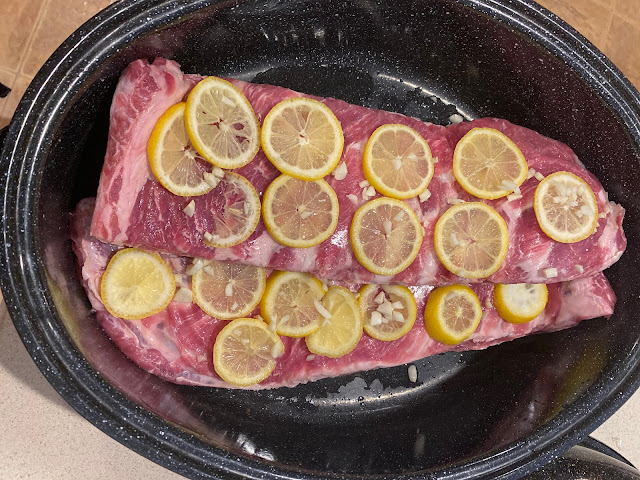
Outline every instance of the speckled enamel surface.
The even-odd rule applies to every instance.
[[[435,0],[427,2],[291,2],[274,0],[221,3],[206,1],[121,1],[91,20],[56,52],[38,75],[19,106],[2,154],[4,195],[2,219],[3,247],[0,276],[7,304],[19,334],[39,368],[64,399],[99,428],[132,449],[177,472],[195,478],[254,476],[258,478],[380,474],[387,477],[437,474],[462,479],[472,471],[480,478],[495,478],[497,471],[515,478],[556,456],[600,424],[634,391],[640,381],[640,324],[635,320],[640,304],[637,276],[640,206],[636,193],[640,131],[638,93],[601,54],[558,19],[548,19],[539,8],[527,0]],[[607,274],[620,300],[612,319],[588,321],[573,330],[529,338],[480,352],[446,354],[417,362],[418,383],[410,383],[405,366],[318,382],[291,390],[238,392],[171,385],[139,370],[122,355],[96,325],[79,285],[68,240],[68,213],[78,199],[94,194],[106,143],[108,108],[118,75],[131,60],[162,55],[179,61],[185,71],[229,76],[281,85],[320,96],[330,95],[360,105],[391,110],[445,124],[454,112],[469,118],[489,115],[508,119],[569,144],[627,212],[625,224],[630,248]]]

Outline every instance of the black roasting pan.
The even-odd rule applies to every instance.
[[[1,153],[2,196],[2,248],[0,274],[3,294],[15,326],[35,363],[65,400],[96,426],[126,446],[179,473],[194,478],[517,478],[527,475],[579,442],[613,413],[640,386],[640,195],[640,96],[608,59],[574,30],[531,0],[223,0],[120,0],[84,24],[48,60],[25,93],[8,130]],[[69,213],[80,198],[95,195],[106,144],[110,102],[120,73],[132,60],[160,56],[176,59],[186,72],[223,75],[288,87],[315,95],[336,97],[356,104],[400,112],[444,125],[455,112],[468,119],[484,116],[502,117],[569,144],[615,200],[626,208],[625,227],[629,246],[621,260],[606,272],[619,299],[611,319],[593,319],[567,331],[528,337],[479,352],[449,353],[418,361],[419,382],[410,384],[406,366],[329,379],[291,389],[255,392],[221,390],[173,385],[146,373],[129,361],[97,326],[77,275],[69,238]]]

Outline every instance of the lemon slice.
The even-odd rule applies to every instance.
[[[265,270],[259,267],[215,261],[209,261],[203,268],[192,276],[192,286],[193,300],[204,312],[213,317],[224,320],[228,320],[245,316],[251,313],[260,301],[265,290],[266,280]]]
[[[598,220],[598,207],[594,193],[587,183],[577,176],[569,172],[560,171],[547,176],[541,181],[536,189],[534,197],[534,210],[540,227],[544,233],[554,240],[563,243],[574,243],[585,239],[596,231]]]
[[[213,229],[203,234],[203,242],[209,246],[219,248],[230,247],[242,243],[253,233],[259,221],[261,208],[259,196],[252,184],[244,176],[231,172],[225,172],[224,176],[218,183],[213,192],[212,198],[214,203],[211,209],[213,216]]]
[[[359,292],[358,303],[363,319],[365,332],[374,339],[385,341],[397,340],[409,332],[415,323],[417,311],[415,297],[407,287],[396,285],[364,285]]]
[[[499,284],[494,287],[494,305],[499,315],[508,322],[517,324],[524,323],[534,319],[544,311],[548,300],[548,290],[546,284],[535,284],[524,283],[520,284]]]
[[[204,169],[205,162],[197,163],[198,153],[190,142],[185,128],[184,117],[185,103],[179,103],[169,108],[160,118],[154,128],[147,145],[147,152],[151,168],[154,175],[165,188],[176,195],[183,196],[199,196],[208,192],[213,188],[204,180],[204,173],[208,170]]]
[[[305,338],[309,351],[315,354],[335,358],[343,356],[354,350],[363,334],[363,323],[358,303],[353,293],[344,287],[336,286],[331,286],[322,300],[323,319],[319,329]]]
[[[277,242],[290,247],[305,248],[314,246],[326,240],[332,235],[336,228],[338,220],[339,206],[337,195],[325,180],[303,181],[288,175],[281,175],[272,182],[266,190],[263,199],[263,220],[267,229]]]
[[[423,238],[423,229],[414,211],[403,202],[399,200],[382,197],[368,202],[357,210],[354,215],[350,231],[351,244],[355,255],[358,260],[365,268],[373,273],[383,275],[394,275],[408,267],[418,254]]]
[[[163,310],[171,301],[175,292],[175,276],[169,267],[158,254],[134,248],[128,248],[119,251],[111,258],[101,280],[100,293],[102,301],[109,313],[116,317],[131,320],[137,320],[151,316]]]
[[[434,173],[433,163],[430,149],[428,144],[418,132],[407,126],[399,124],[387,124],[376,129],[369,139],[365,147],[363,155],[363,166],[364,176],[376,190],[382,194],[393,198],[404,199],[410,198],[420,194],[426,189]]]
[[[487,277],[499,269],[507,253],[509,240],[506,222],[492,207],[480,202],[467,202],[452,206],[439,218],[436,224],[434,234],[434,245],[437,256],[444,266],[451,272],[461,277],[474,279]]]
[[[319,280],[306,273],[290,272],[276,272],[269,277],[264,295],[260,304],[261,315],[265,320],[278,334],[293,337],[302,337],[314,332],[320,328],[322,317],[317,308],[316,303],[320,301],[324,295],[322,284]]]
[[[528,172],[528,166],[524,156],[516,144],[500,131],[489,128],[473,128],[458,142],[454,150],[453,163],[453,169],[456,179],[463,189],[472,195],[485,199],[494,199],[506,196],[526,180]]]
[[[259,122],[251,105],[243,93],[229,82],[220,78],[212,76],[204,79],[197,84],[188,95],[185,112],[185,122],[187,131],[192,143],[204,158],[216,166],[227,169],[238,168],[250,162],[258,152],[260,144],[259,135]]]
[[[308,98],[298,97],[284,100],[273,107],[264,119],[262,127],[261,138],[262,147],[269,160],[282,172],[303,180],[316,180],[328,175],[337,165],[340,159],[344,143],[343,131],[340,123],[333,113],[324,103]]]
[[[450,345],[455,345],[469,338],[477,328],[482,316],[482,309],[478,297],[468,286],[460,285],[451,285],[444,287],[439,287],[432,291],[428,298],[424,313],[426,330],[430,337],[439,342]]]
[[[276,366],[276,359],[284,353],[284,346],[281,340],[262,320],[251,318],[239,318],[232,321],[222,329],[216,338],[213,350],[213,362],[216,373],[225,381],[230,384],[243,387],[258,384],[269,376]]]

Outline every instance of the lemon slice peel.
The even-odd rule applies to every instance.
[[[305,339],[309,351],[313,354],[334,358],[342,357],[355,349],[361,339],[363,331],[363,322],[357,300],[354,294],[346,288],[339,286],[331,286],[322,299],[321,305],[326,312],[323,316],[321,327],[315,332],[309,335]]]
[[[411,291],[406,287],[398,285],[383,285],[367,284],[360,288],[359,292],[358,301],[363,320],[365,333],[376,340],[387,341],[397,340],[407,334],[415,323],[417,312],[415,297]]]
[[[304,337],[320,329],[322,318],[314,303],[321,300],[325,293],[321,281],[306,273],[280,271],[271,274],[268,279],[264,294],[260,303],[260,309],[261,315],[270,328],[280,335],[295,337]]]
[[[229,384],[241,387],[246,387],[260,383],[272,373],[277,364],[277,358],[283,354],[285,349],[281,339],[260,319],[252,318],[238,318],[228,323],[218,334],[215,341],[213,351],[213,363],[216,373]]]
[[[520,185],[526,180],[528,173],[528,166],[524,155],[518,146],[507,136],[498,130],[490,128],[472,128],[458,142],[454,150],[453,161],[453,170],[455,178],[465,191],[479,198],[488,199],[495,199],[503,197],[519,189]]]
[[[416,258],[422,243],[424,231],[414,211],[403,201],[384,197],[380,197],[366,203],[355,212],[350,229],[350,238],[353,251],[359,263],[372,273],[383,275],[394,275],[406,269]]]
[[[520,284],[499,284],[495,285],[493,295],[495,308],[501,318],[510,323],[519,324],[526,323],[538,317],[545,309],[548,299],[548,290],[546,284],[532,284],[522,283]]]
[[[344,144],[344,136],[340,122],[332,111],[324,103],[305,97],[296,97],[283,100],[274,106],[264,118],[261,133],[261,143],[264,153],[277,169],[284,173],[303,180],[317,180],[331,173],[340,161]]]
[[[128,320],[140,320],[160,312],[168,306],[175,293],[175,276],[167,264],[157,253],[135,248],[127,248],[117,251],[110,260],[101,279],[100,292],[101,299],[106,309],[111,315]]]
[[[279,243],[286,246],[298,248],[308,248],[319,244],[331,237],[337,226],[339,215],[339,203],[336,193],[325,180],[303,181],[289,175],[283,174],[276,178],[267,188],[264,195],[262,207],[263,219],[266,228],[274,239]]]
[[[456,284],[444,287],[439,287],[432,291],[428,298],[424,313],[425,327],[430,337],[441,343],[449,345],[456,345],[471,337],[477,328],[482,318],[482,309],[479,299],[473,290],[465,285]]]
[[[187,97],[185,109],[185,126],[191,142],[202,156],[213,165],[226,169],[234,169],[248,164],[256,155],[260,146],[260,129],[259,122],[251,104],[243,93],[231,83],[218,77],[210,76],[197,83]]]
[[[433,161],[428,143],[419,133],[412,128],[401,124],[386,124],[377,128],[368,140],[363,153],[363,172],[365,177],[376,190],[386,196],[399,199],[406,199],[417,196],[426,190],[434,174]]]
[[[599,217],[597,201],[594,192],[586,182],[575,174],[564,171],[559,171],[546,176],[538,185],[534,195],[534,209],[538,223],[542,231],[553,240],[563,243],[575,243],[586,239],[596,231]]]
[[[497,211],[491,207],[481,202],[464,202],[450,207],[437,221],[434,230],[434,247],[438,258],[447,270],[461,277],[472,279],[485,278],[496,272],[502,264],[508,252],[509,236],[507,224]]]
[[[213,317],[223,320],[228,320],[248,316],[260,302],[266,287],[266,273],[264,268],[233,263],[222,262],[211,260],[201,269],[192,276],[192,288],[193,300],[204,312]]]
[[[168,108],[158,120],[150,136],[147,146],[147,154],[152,172],[161,185],[172,193],[179,196],[199,196],[208,193],[213,187],[206,181],[207,169],[197,163],[198,153],[190,141],[184,125],[184,117],[185,103],[181,102]]]

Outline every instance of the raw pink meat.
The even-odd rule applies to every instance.
[[[101,178],[91,232],[96,237],[111,244],[140,246],[173,254],[233,261],[291,271],[307,271],[319,277],[344,282],[369,283],[402,283],[408,285],[435,285],[465,281],[447,271],[438,260],[433,249],[433,229],[438,218],[448,207],[450,198],[473,199],[455,182],[452,170],[452,152],[462,133],[472,127],[489,125],[507,133],[524,152],[530,167],[544,174],[560,170],[569,170],[586,180],[596,193],[600,211],[607,215],[599,221],[598,230],[586,240],[572,245],[558,245],[539,229],[532,207],[533,194],[538,181],[532,177],[521,187],[523,198],[512,202],[503,199],[487,202],[496,208],[509,224],[510,245],[507,259],[499,270],[487,280],[495,283],[555,282],[584,277],[600,271],[617,261],[627,244],[622,230],[623,208],[607,200],[607,195],[598,180],[586,170],[568,147],[529,130],[501,120],[485,119],[446,128],[394,113],[365,108],[329,98],[321,99],[336,115],[342,124],[345,140],[343,159],[348,168],[347,178],[339,181],[332,176],[326,178],[338,195],[340,210],[338,227],[330,238],[318,246],[306,249],[283,247],[273,240],[261,222],[248,240],[233,248],[215,249],[205,246],[202,240],[205,232],[214,227],[212,211],[218,191],[194,198],[177,197],[166,190],[155,180],[147,164],[146,144],[156,120],[171,105],[183,99],[195,82],[202,77],[182,74],[176,62],[158,58],[152,65],[141,59],[130,65],[119,82],[112,106],[108,149]],[[363,203],[359,182],[364,180],[361,165],[362,150],[371,133],[384,123],[400,123],[413,127],[427,140],[436,160],[434,177],[429,186],[431,197],[421,204],[416,197],[407,201],[425,227],[425,239],[417,258],[406,270],[392,277],[375,276],[358,263],[350,248],[348,230],[355,210]],[[230,80],[246,95],[261,120],[279,100],[303,95],[284,88]],[[251,164],[236,170],[251,181],[260,194],[279,173],[260,151]],[[183,213],[183,209],[193,199],[197,208],[192,218]],[[549,280],[542,272],[549,267],[557,268],[558,276]],[[357,206],[346,197],[352,193],[359,198]]]
[[[251,389],[292,387],[298,384],[360,371],[403,364],[428,356],[448,351],[477,350],[533,333],[554,331],[574,326],[583,319],[612,315],[616,297],[602,272],[586,278],[549,285],[549,301],[544,312],[532,321],[521,325],[510,324],[502,320],[494,309],[487,306],[485,301],[492,298],[492,284],[478,284],[471,286],[479,297],[485,314],[477,330],[470,339],[454,347],[438,343],[428,336],[421,318],[426,299],[433,287],[427,286],[411,287],[417,302],[419,317],[411,331],[399,340],[388,342],[378,341],[364,334],[355,350],[342,358],[335,359],[310,355],[304,340],[282,337],[286,351],[271,376]],[[85,288],[99,322],[107,333],[126,355],[144,369],[165,379],[176,383],[222,387],[232,387],[218,377],[213,368],[212,350],[216,335],[227,322],[207,316],[194,304],[171,303],[164,311],[141,321],[129,321],[113,317],[106,310],[99,297],[99,282],[110,257],[119,247],[107,244],[90,236],[89,227],[93,206],[93,199],[86,199],[79,204],[72,221],[72,237]],[[187,259],[165,255],[175,273],[183,274]],[[183,275],[183,284],[188,284],[187,276]]]

